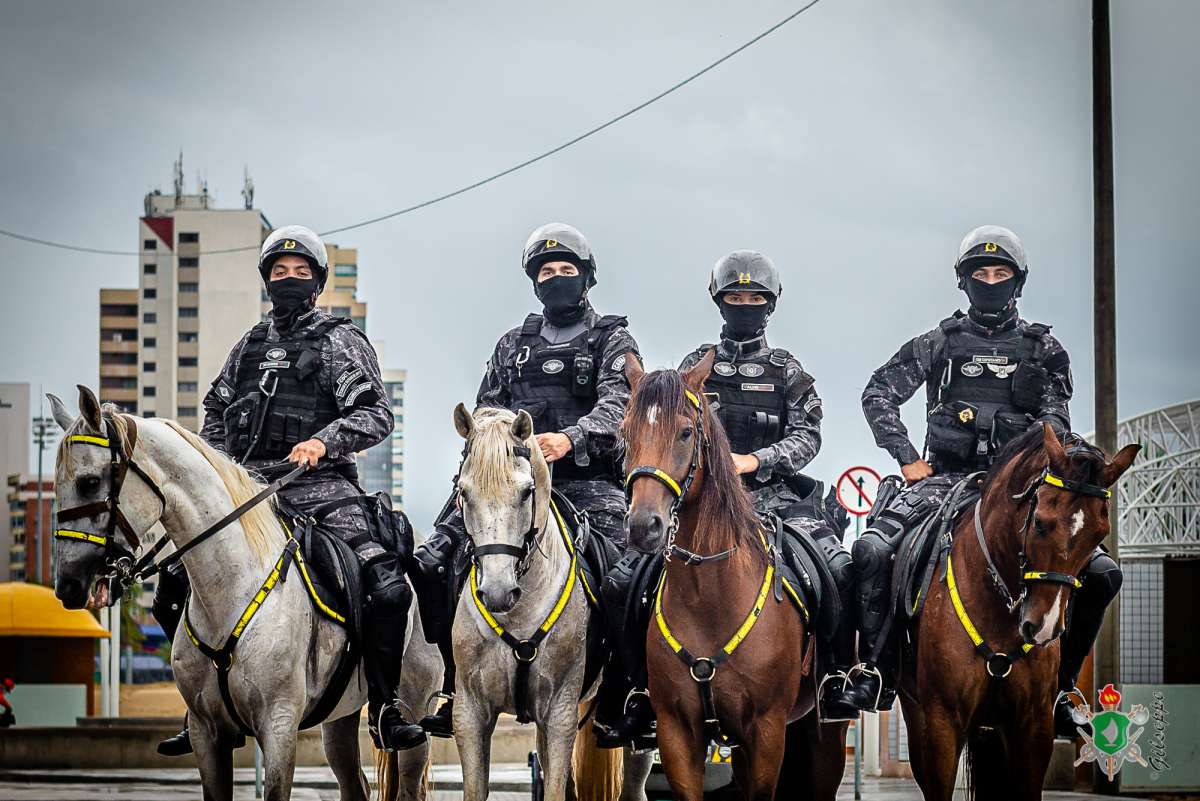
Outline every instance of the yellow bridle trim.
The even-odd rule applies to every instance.
[[[72,435],[67,438],[69,443],[83,443],[96,445],[107,448],[110,447],[110,441],[108,438],[86,435]]]
[[[958,591],[953,572],[951,555],[947,554],[947,585],[956,615],[976,648],[985,642],[968,616]],[[1022,645],[1022,650],[1027,653],[1034,648],[1033,644],[1026,643]]]
[[[1045,571],[1028,571],[1022,574],[1022,578],[1025,580],[1040,580],[1045,578],[1049,574]],[[1082,586],[1082,582],[1077,578],[1073,578],[1073,585],[1075,589],[1080,589]]]
[[[1053,486],[1064,489],[1068,489],[1065,485],[1064,480],[1054,474],[1047,472],[1044,477],[1044,482]],[[1102,489],[1103,497],[1107,498],[1111,498],[1112,494],[1110,490]]]
[[[652,468],[650,472],[657,478],[668,486],[677,497],[682,496],[683,491],[679,484],[670,475],[658,468]],[[631,474],[626,480],[626,487],[636,476]],[[642,473],[639,475],[647,475],[647,473]]]
[[[103,536],[93,534],[86,532],[63,529],[57,529],[54,536],[57,538],[66,538],[80,540],[103,546],[107,544],[107,538]]]

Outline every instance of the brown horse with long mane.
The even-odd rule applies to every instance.
[[[665,773],[677,799],[701,800],[706,750],[710,739],[721,735],[733,743],[734,776],[746,798],[767,801],[777,797],[834,799],[844,769],[846,724],[818,727],[814,710],[813,645],[802,614],[787,598],[779,602],[772,593],[774,569],[761,524],[732,462],[727,438],[703,397],[703,385],[713,367],[712,351],[684,375],[670,369],[645,374],[634,355],[627,356],[626,373],[633,390],[621,431],[627,444],[626,464],[635,466],[628,475],[630,541],[638,550],[666,553],[665,571],[655,599],[655,613],[646,636],[650,698],[658,718],[657,741]],[[780,777],[786,747],[789,770]]]
[[[1103,452],[1071,434],[1061,438],[1046,423],[1014,440],[1003,450],[983,480],[981,499],[955,523],[953,543],[944,563],[944,580],[933,583],[916,628],[916,653],[908,653],[901,683],[901,702],[908,729],[912,770],[927,800],[948,801],[952,798],[960,752],[967,746],[971,789],[977,799],[1039,799],[1053,744],[1053,715],[1060,654],[1057,640],[1066,628],[1068,603],[1090,554],[1109,532],[1109,489],[1130,466],[1140,446],[1127,445],[1109,462]]]

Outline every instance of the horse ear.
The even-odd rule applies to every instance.
[[[631,389],[635,388],[644,375],[644,370],[641,362],[636,353],[630,351],[625,354],[625,362],[624,369],[625,375],[630,385]]]
[[[83,385],[77,385],[79,392],[79,407],[82,418],[95,432],[103,432],[102,414],[99,402],[89,388]]]
[[[710,348],[700,361],[685,373],[682,377],[685,384],[689,389],[696,393],[701,393],[705,382],[711,374],[716,356],[716,348]]]
[[[1044,449],[1047,455],[1051,471],[1059,475],[1065,475],[1068,467],[1068,459],[1065,451],[1053,427],[1047,422],[1043,421],[1043,427]]]
[[[455,428],[462,438],[469,439],[474,430],[474,421],[472,416],[467,410],[465,406],[460,402],[455,407],[453,413],[453,417]]]
[[[1110,487],[1129,469],[1141,448],[1140,444],[1130,444],[1121,449],[1111,461],[1100,471],[1099,482],[1102,487]]]
[[[67,410],[62,400],[57,396],[51,393],[47,393],[46,396],[50,403],[53,418],[63,431],[68,430],[74,423],[74,417]]]
[[[519,441],[523,442],[533,435],[533,422],[531,417],[526,410],[522,409],[518,412],[510,427],[511,435]]]

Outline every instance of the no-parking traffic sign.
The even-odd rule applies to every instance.
[[[852,515],[864,516],[869,513],[876,497],[881,480],[880,475],[870,467],[858,466],[847,469],[839,478],[836,485],[836,496],[839,503]]]

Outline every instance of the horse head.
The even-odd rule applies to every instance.
[[[1049,423],[1043,423],[1042,429],[1031,432],[1027,441],[1033,446],[1024,450],[1028,457],[1014,456],[998,475],[1011,505],[1011,522],[1001,530],[1014,532],[1012,552],[1020,551],[1017,558],[1023,595],[1019,613],[1019,632],[1026,643],[1043,646],[1061,635],[1066,626],[1066,612],[1071,592],[1079,586],[1075,577],[1082,571],[1096,546],[1110,533],[1108,491],[1132,463],[1141,446],[1128,444],[1109,462],[1102,451],[1069,434],[1065,446]]]
[[[549,468],[534,437],[532,418],[524,409],[515,414],[508,410],[485,407],[470,415],[461,403],[455,407],[453,417],[456,429],[466,442],[463,461],[457,481],[457,500],[471,544],[479,597],[492,613],[506,613],[514,607],[522,593],[519,583],[540,531],[544,530],[549,506]]]
[[[138,534],[147,531],[161,516],[160,500],[143,481],[124,481],[136,441],[133,420],[118,414],[114,408],[102,408],[90,388],[79,385],[79,418],[72,417],[59,397],[49,394],[53,417],[65,434],[57,452],[55,489],[59,526],[55,533],[55,592],[66,608],[81,608],[90,603],[99,607],[110,603],[108,584],[100,583],[93,589],[92,584],[102,571],[112,572],[124,564],[131,564],[138,547]]]

